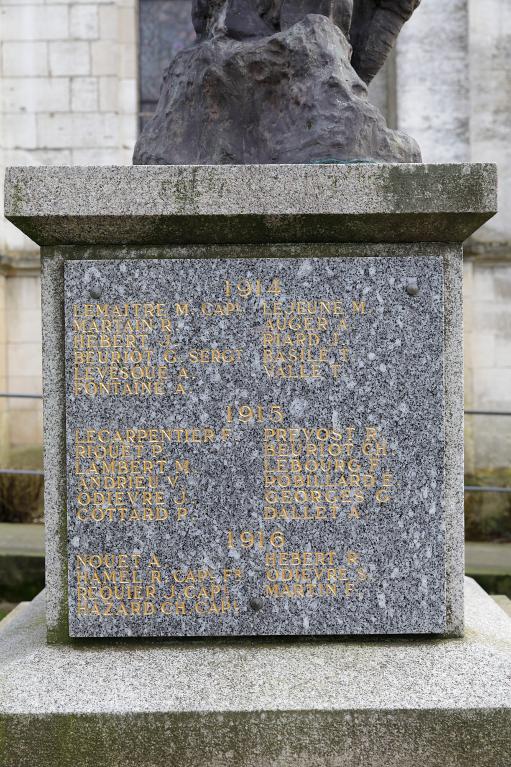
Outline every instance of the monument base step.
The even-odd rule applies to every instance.
[[[65,646],[47,645],[43,594],[0,626],[0,767],[164,767],[483,767],[509,767],[511,759],[511,619],[474,581],[466,580],[466,630],[464,639],[390,638],[379,640],[221,640],[90,642]]]

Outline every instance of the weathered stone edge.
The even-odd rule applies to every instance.
[[[67,492],[65,422],[65,379],[64,338],[64,256],[60,253],[53,254],[49,259],[43,249],[41,278],[43,346],[43,387],[44,401],[43,418],[45,486],[44,491],[46,550],[46,599],[47,633],[49,642],[69,642],[67,599]]]
[[[465,567],[464,546],[464,363],[463,340],[463,251],[461,246],[454,245],[443,251],[444,281],[444,423],[445,434],[444,496],[446,528],[445,532],[446,586],[446,635],[456,637],[464,636],[464,571]]]
[[[173,243],[312,241],[463,241],[497,211],[496,166],[488,164],[431,165],[399,164],[367,164],[363,165],[267,165],[253,166],[15,167],[6,170],[5,216],[39,244],[138,243],[152,244]]]
[[[484,213],[407,213],[359,215],[346,214],[279,216],[242,215],[224,216],[164,216],[32,217],[10,217],[11,222],[39,245],[145,245],[248,244],[312,242],[316,243],[383,242],[392,243],[415,242],[462,242],[487,221],[492,214]]]
[[[41,698],[35,688],[38,713],[7,711],[0,713],[0,764],[19,767],[74,767],[78,763],[86,766],[124,767],[127,763],[158,767],[193,764],[197,767],[264,767],[269,764],[279,767],[361,767],[415,767],[418,763],[429,767],[503,767],[511,750],[511,706],[460,707],[454,695],[451,706],[409,707],[327,707],[316,709],[233,709],[226,698],[226,708],[215,710],[123,711],[77,713],[74,700],[66,699],[66,707],[39,713]],[[485,649],[501,647],[503,635],[501,620],[495,638],[488,623],[496,608],[485,614],[481,611],[483,593],[472,581],[467,580],[472,631],[466,647],[483,675],[486,667]],[[27,659],[40,648],[43,599],[42,595],[21,611],[6,632],[18,638],[18,655]],[[15,662],[8,673],[23,674],[23,664]],[[221,652],[220,646],[214,644],[206,651]],[[118,692],[122,697],[122,685],[129,681],[120,678]],[[302,645],[303,659],[307,663],[307,645]],[[139,641],[135,644],[143,654],[145,645]],[[240,647],[246,647],[250,640],[240,640]],[[89,694],[94,695],[94,688],[86,688]],[[432,652],[438,642],[432,641]],[[380,645],[374,643],[375,653]]]
[[[415,767],[419,763],[427,767],[503,767],[509,754],[511,714],[509,709],[483,709],[459,711],[449,709],[380,711],[362,709],[346,711],[275,711],[219,713],[199,713],[193,712],[126,715],[57,715],[40,717],[24,716],[0,717],[0,757],[2,764],[20,767],[73,767],[77,764],[117,767],[133,764],[163,767],[192,764],[196,767],[262,767],[269,764],[279,767],[337,767],[341,764],[345,767]]]
[[[398,212],[494,212],[496,207],[496,166],[492,164],[461,164],[439,165],[415,164],[358,164],[353,165],[125,166],[20,166],[7,168],[5,209],[8,216],[123,215],[231,215],[247,213],[264,215],[393,213]]]

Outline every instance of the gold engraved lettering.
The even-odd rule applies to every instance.
[[[346,385],[358,351],[349,344],[372,311],[361,298],[292,298],[278,277],[256,279],[251,275],[246,279],[227,281],[195,302],[183,295],[178,302],[102,303],[75,304],[71,318],[73,391],[76,397],[175,397],[177,418],[183,410],[183,397],[197,403],[205,377],[211,376],[221,388],[237,367],[250,363],[254,349],[244,347],[234,331],[242,316],[255,311],[256,352],[261,376],[269,381],[276,401],[251,399],[249,384],[238,402],[236,393],[213,416],[215,426],[137,427],[82,429],[75,432],[74,459],[76,490],[72,500],[77,522],[87,527],[126,525],[137,542],[140,526],[165,526],[166,530],[193,530],[201,512],[196,455],[202,451],[233,451],[256,434],[261,450],[260,491],[256,513],[224,532],[225,561],[206,568],[200,560],[181,569],[171,545],[158,552],[79,553],[73,561],[78,615],[144,621],[161,614],[177,621],[193,615],[212,621],[240,611],[237,600],[248,561],[252,580],[257,572],[259,593],[269,599],[296,599],[347,600],[371,581],[373,564],[365,564],[352,535],[363,516],[384,514],[395,493],[390,436],[372,423],[360,425],[297,425],[279,401],[279,383],[304,382],[311,392],[317,391],[317,382],[328,378],[340,387]],[[294,541],[295,530],[338,524],[345,534],[338,550],[286,550],[286,541]],[[211,332],[216,325],[223,330],[218,341]]]
[[[242,314],[242,310],[241,305],[237,302],[228,301],[221,303],[205,302],[201,304],[201,313],[203,317],[213,318],[218,317],[229,317]]]
[[[263,428],[263,464],[264,504],[261,517],[265,521],[282,521],[319,522],[344,518],[355,523],[361,518],[363,508],[373,501],[380,507],[391,502],[394,482],[393,476],[383,465],[389,459],[387,442],[376,427],[367,426],[359,434],[352,425],[343,429],[321,428]]]
[[[153,552],[144,558],[139,554],[78,554],[75,558],[75,569],[77,600],[77,612],[79,616],[123,617],[136,619],[159,615],[186,615],[192,612],[211,617],[240,612],[237,600],[231,595],[231,587],[243,578],[243,571],[239,568],[217,571],[207,568],[181,570],[173,569]]]

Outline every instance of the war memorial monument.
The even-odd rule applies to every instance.
[[[367,84],[381,68],[403,24],[411,17],[419,0],[195,0],[192,13],[198,41],[176,57],[165,71],[158,109],[138,139],[132,167],[23,167],[6,171],[6,217],[41,246],[45,420],[46,591],[0,630],[0,767],[125,767],[417,767],[508,767],[511,762],[511,620],[473,581],[464,581],[462,243],[496,212],[496,168],[491,165],[425,165],[414,139],[391,129],[368,99]]]

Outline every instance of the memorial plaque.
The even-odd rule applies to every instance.
[[[80,637],[443,633],[445,627],[443,292],[442,258],[433,256],[406,258],[225,259],[68,261],[65,267],[69,587],[70,635]]]

